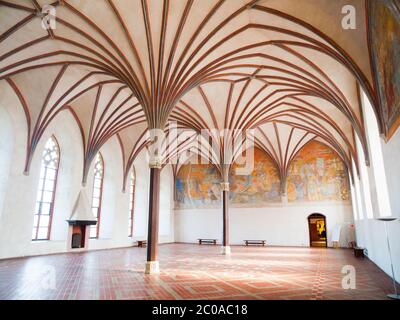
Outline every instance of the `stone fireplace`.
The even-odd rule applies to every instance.
[[[68,251],[78,252],[87,250],[89,242],[89,229],[91,225],[96,225],[97,221],[93,216],[90,207],[89,202],[86,195],[83,189],[79,194],[74,206],[70,219],[67,220],[68,224],[68,232],[67,247]]]

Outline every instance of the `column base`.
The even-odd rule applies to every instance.
[[[221,254],[224,255],[230,255],[231,253],[231,247],[229,246],[222,246],[221,249]]]
[[[145,274],[159,274],[160,272],[159,266],[159,262],[157,261],[147,261],[145,267]]]

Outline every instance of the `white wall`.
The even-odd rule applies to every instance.
[[[392,215],[400,218],[400,198],[399,194],[400,190],[400,130],[399,128],[392,138],[386,143],[381,139],[382,145],[382,150],[387,181],[389,195],[392,213]]]
[[[368,257],[384,271],[391,276],[391,270],[386,235],[383,222],[376,219],[383,217],[391,216],[400,218],[400,199],[399,195],[400,187],[400,130],[386,143],[383,138],[378,136],[377,127],[371,105],[363,93],[362,105],[365,117],[367,117],[365,123],[367,131],[371,163],[370,167],[365,167],[364,155],[360,151],[359,156],[359,162],[361,169],[361,181],[356,179],[354,188],[352,189],[353,195],[358,204],[355,210],[356,237],[358,246],[366,248],[368,253]],[[394,268],[397,281],[400,281],[400,221],[388,222],[388,229],[389,241],[391,248]],[[362,187],[367,183],[369,179],[370,186],[369,191]],[[368,174],[364,174],[367,170]]]
[[[365,247],[368,251],[368,257],[387,273],[391,276],[391,270],[385,231],[383,222],[375,220],[380,217],[379,212],[374,211],[374,218],[368,219],[365,213],[365,208],[361,207],[361,211],[359,207],[358,209],[360,218],[356,221],[356,231],[358,246]],[[391,212],[392,216],[400,219],[400,198],[399,194],[400,186],[400,130],[398,130],[388,143],[381,139],[382,150],[387,181]],[[388,223],[388,232],[396,280],[400,281],[400,220]],[[355,190],[357,196],[362,198],[362,192]],[[377,188],[378,192],[382,192],[378,184]]]
[[[1,219],[2,210],[8,186],[10,167],[11,169],[11,164],[14,142],[14,138],[12,124],[11,120],[8,114],[5,109],[0,108],[0,171],[0,217]]]
[[[80,131],[69,111],[62,111],[48,127],[35,152],[28,177],[23,174],[26,152],[26,141],[27,129],[22,110],[13,109],[12,115],[0,100],[0,124],[2,137],[0,145],[0,239],[0,259],[21,256],[66,252],[67,244],[68,226],[66,220],[70,217],[73,206],[81,189],[83,158],[83,152]],[[112,138],[101,149],[105,164],[104,184],[99,239],[90,240],[88,249],[100,249],[132,246],[137,239],[145,239],[147,235],[149,180],[149,170],[144,154],[140,154],[135,164],[136,173],[134,237],[128,238],[129,192],[122,193],[123,168],[121,151],[117,138]],[[60,162],[50,240],[31,242],[33,217],[40,172],[42,150],[47,140],[51,135],[55,136],[60,146]],[[172,191],[172,178],[171,169],[168,165],[162,172],[160,226],[160,242],[170,242],[174,240],[174,219],[171,211]],[[89,173],[87,185],[84,189],[90,200],[92,195],[93,163]]]
[[[348,225],[353,223],[352,207],[350,203],[311,203],[285,204],[260,208],[229,208],[230,244],[243,244],[243,240],[248,239],[261,239],[266,240],[269,245],[282,246],[309,246],[309,241],[308,216],[313,213],[320,213],[325,215],[327,227],[328,245],[332,245],[331,241],[333,229],[336,224],[342,225],[343,229],[340,240],[342,246],[347,246],[351,236],[347,233]],[[198,238],[217,238],[221,244],[222,238],[222,208],[220,209],[195,209],[175,210],[175,240],[178,242],[196,242]]]
[[[72,116],[65,111],[62,116],[58,116],[45,133],[39,144],[32,160],[30,174],[27,176],[23,174],[26,152],[26,128],[22,127],[23,122],[14,123],[15,142],[12,154],[12,165],[10,169],[0,226],[0,243],[5,244],[0,247],[0,258],[59,252],[66,250],[67,226],[66,220],[70,215],[74,201],[79,189],[82,169],[82,150],[79,130],[73,121]],[[45,241],[31,242],[31,236],[33,221],[33,216],[39,179],[42,151],[45,143],[53,133],[60,145],[61,156],[51,234],[51,241]]]

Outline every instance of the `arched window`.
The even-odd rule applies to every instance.
[[[54,206],[55,193],[60,157],[60,153],[58,143],[53,135],[46,143],[42,156],[41,169],[38,189],[37,194],[32,235],[32,240],[50,240],[50,234],[51,224]]]
[[[99,232],[100,221],[101,211],[102,193],[103,189],[104,164],[103,158],[100,152],[96,155],[94,169],[93,194],[92,195],[92,211],[93,215],[97,220],[97,224],[90,226],[90,238],[98,238]]]
[[[130,196],[129,203],[129,211],[128,230],[128,236],[131,237],[133,236],[133,232],[134,214],[134,207],[135,199],[134,201],[135,195],[135,170],[133,167],[131,172],[130,179],[130,187],[129,192]]]

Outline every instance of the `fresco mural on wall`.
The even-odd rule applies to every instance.
[[[263,152],[256,148],[254,155],[255,164],[252,174],[247,176],[237,175],[231,175],[230,180],[230,199],[232,206],[259,206],[267,203],[280,201],[280,181],[278,171],[269,157]],[[182,166],[178,173],[176,180],[176,208],[200,208],[219,207],[221,204],[221,192],[220,185],[221,179],[219,173],[215,167],[211,165],[188,164]],[[234,165],[233,170],[235,169],[236,165]]]
[[[201,208],[219,206],[221,198],[220,179],[220,174],[216,167],[210,164],[186,164],[181,167],[177,175],[175,183],[176,191],[176,207],[181,209],[186,208]]]
[[[321,143],[313,141],[305,145],[293,161],[289,170],[288,183],[288,198],[289,202],[302,201],[349,201],[349,184],[346,167],[340,158],[332,149]],[[273,162],[264,152],[256,149],[254,155],[255,163],[253,173],[247,176],[231,175],[230,180],[230,202],[233,207],[260,207],[270,204],[275,204],[281,201],[279,173]],[[218,170],[212,165],[187,164],[182,166],[176,178],[176,209],[203,208],[213,208],[221,206],[221,192],[220,185],[221,179]]]
[[[369,10],[369,38],[374,78],[381,109],[385,124],[387,136],[391,136],[400,124],[400,2],[397,0],[381,0],[379,1],[373,0],[368,2]]]
[[[231,203],[234,204],[251,206],[254,205],[259,205],[264,203],[279,202],[281,201],[280,187],[280,179],[278,171],[272,160],[262,151],[258,149],[255,149],[254,154],[254,168],[252,174],[247,176],[241,175],[231,175],[230,188],[231,190],[230,195]],[[234,165],[233,170],[235,169],[236,165]]]
[[[289,169],[289,175],[287,184],[288,188],[288,199],[290,202],[299,201],[345,201],[349,200],[349,184],[346,167],[340,158],[332,149],[321,143],[313,141],[305,145],[293,161]]]

